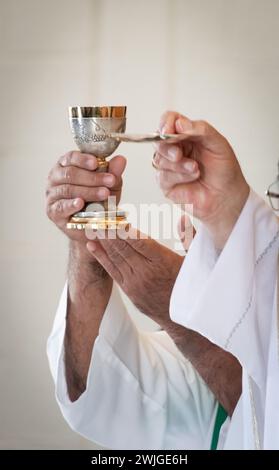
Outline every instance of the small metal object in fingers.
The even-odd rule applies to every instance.
[[[140,134],[136,134],[114,133],[109,133],[109,137],[119,142],[140,143],[148,143],[163,142],[171,144],[176,144],[185,140],[190,137],[186,134],[162,134],[158,133]]]

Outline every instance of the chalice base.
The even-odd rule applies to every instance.
[[[128,225],[126,217],[126,213],[122,211],[104,211],[100,212],[80,212],[71,217],[71,218],[67,224],[67,229],[72,229],[83,230],[87,228],[95,230],[112,230],[125,229]]]

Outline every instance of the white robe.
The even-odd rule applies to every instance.
[[[56,385],[56,397],[64,417],[72,429],[89,439],[111,449],[209,449],[212,436],[217,407],[216,400],[195,370],[179,351],[165,332],[146,333],[138,331],[125,308],[115,285],[110,300],[102,321],[98,337],[94,345],[87,381],[86,391],[73,403],[69,400],[65,378],[64,355],[64,340],[67,297],[67,287],[63,292],[51,335],[48,341],[48,354],[51,371]]]
[[[279,240],[279,226],[278,219],[267,205],[252,191],[229,239],[219,257],[204,226],[200,228],[192,244],[175,284],[171,300],[171,317],[173,321],[198,332],[237,357],[243,368],[243,392],[232,417],[228,432],[221,445],[226,449],[279,449],[279,375],[277,297],[277,264]]]
[[[48,345],[48,354],[50,366],[56,387],[56,397],[64,417],[73,429],[89,439],[112,449],[209,449],[211,441],[217,406],[216,400],[189,362],[181,355],[171,340],[164,332],[144,333],[137,331],[121,300],[115,286],[102,322],[99,334],[94,346],[88,376],[86,390],[74,404],[69,399],[66,387],[63,349],[67,298],[67,288],[63,292]],[[278,220],[261,200],[252,192],[223,253],[218,257],[206,232],[203,228],[198,232],[176,282],[171,301],[171,314],[174,321],[198,331],[220,346],[232,352],[243,365],[243,393],[231,420],[227,419],[221,431],[218,447],[228,449],[255,449],[255,414],[260,437],[260,446],[266,448],[278,448],[279,429],[278,402],[279,383],[276,305],[276,261],[278,249]],[[252,401],[249,388],[252,381]]]

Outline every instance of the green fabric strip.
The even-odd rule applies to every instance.
[[[218,406],[214,427],[211,444],[210,450],[216,450],[217,448],[219,437],[220,430],[228,415],[224,408],[223,409],[222,405],[218,404]]]

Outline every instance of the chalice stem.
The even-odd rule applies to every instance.
[[[84,205],[83,211],[91,212],[105,210],[103,211],[108,211],[108,201],[104,201],[100,202],[90,202]],[[109,164],[105,157],[96,157],[98,162],[98,167],[95,172],[98,172],[103,173],[108,171],[108,168]]]

